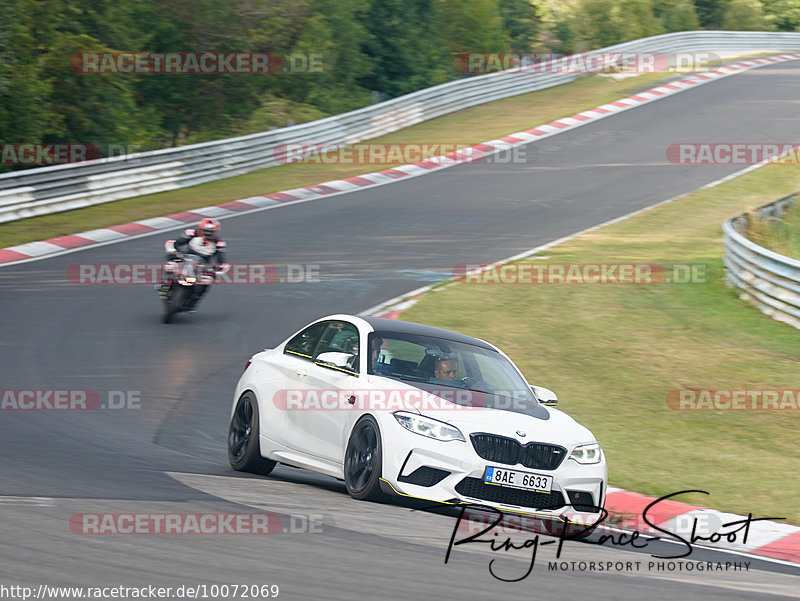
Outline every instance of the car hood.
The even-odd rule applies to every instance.
[[[486,409],[496,409],[504,412],[525,415],[541,420],[549,420],[551,414],[540,404],[532,398],[528,400],[519,400],[480,391],[421,382],[406,382],[372,374],[368,379],[371,389],[376,391],[383,390],[405,401],[410,401],[414,408],[422,412],[434,408],[442,408],[446,413],[450,411],[459,412],[463,410],[480,412]]]
[[[404,409],[442,421],[458,427],[464,435],[481,432],[491,433],[515,439],[524,444],[528,442],[547,442],[568,447],[595,441],[592,432],[560,410],[544,406],[534,402],[528,408],[502,409],[487,407],[465,407],[455,403],[443,402],[432,405],[420,404],[406,405]],[[435,392],[433,388],[412,386],[403,382],[378,376],[370,376],[370,383],[375,388],[397,391],[410,390],[423,390],[430,393]]]
[[[569,447],[594,441],[594,437],[590,430],[581,425],[568,415],[556,409],[544,408],[550,415],[550,419],[543,420],[515,412],[495,409],[483,408],[456,411],[422,411],[424,415],[446,422],[459,428],[466,437],[473,433],[489,433],[512,438],[523,444],[530,442],[545,442]]]

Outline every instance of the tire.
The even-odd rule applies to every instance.
[[[164,301],[165,307],[163,318],[163,323],[170,324],[174,316],[182,307],[188,295],[187,288],[179,285],[173,284],[174,289],[170,293],[168,298]]]
[[[258,405],[252,393],[246,392],[238,401],[230,422],[227,445],[229,462],[234,470],[267,475],[273,470],[277,462],[263,458],[260,453],[259,432],[259,420]]]
[[[371,416],[367,415],[360,419],[353,428],[345,453],[344,468],[345,484],[347,491],[354,499],[361,500],[378,501],[383,500],[386,496],[382,491],[380,485],[382,461],[382,444],[380,430],[376,420]]]

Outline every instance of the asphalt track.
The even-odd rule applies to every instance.
[[[800,136],[800,63],[790,61],[725,78],[541,141],[528,163],[463,165],[394,184],[224,220],[223,228],[233,262],[320,265],[320,282],[263,286],[220,286],[213,290],[196,316],[180,316],[172,326],[160,324],[160,304],[148,286],[79,286],[66,281],[67,266],[77,263],[157,262],[164,234],[0,269],[2,389],[94,389],[105,399],[108,391],[137,391],[141,408],[79,412],[0,412],[0,584],[171,586],[234,583],[279,584],[283,599],[482,599],[504,597],[623,599],[735,599],[798,596],[798,571],[756,561],[747,572],[668,572],[645,568],[651,553],[570,543],[563,560],[642,561],[642,570],[548,572],[544,548],[529,579],[505,584],[488,574],[492,554],[483,549],[459,548],[446,566],[442,563],[454,520],[452,516],[351,500],[337,481],[281,466],[269,480],[236,474],[226,465],[225,436],[233,386],[249,354],[278,342],[307,321],[332,312],[358,312],[394,296],[448,276],[457,264],[492,262],[696,188],[738,170],[741,166],[696,167],[669,165],[664,150],[678,142],[795,142]],[[82,536],[69,530],[69,517],[78,513],[253,512],[310,515],[322,524],[322,533],[288,532],[269,536]],[[509,579],[525,573],[529,557],[499,558],[494,568]],[[744,561],[739,557],[709,550],[692,556],[713,561]],[[785,475],[766,470],[765,481],[778,483]]]

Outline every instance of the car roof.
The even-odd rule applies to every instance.
[[[494,346],[480,339],[463,334],[432,326],[411,322],[392,319],[368,316],[358,316],[358,318],[363,320],[369,324],[374,331],[387,332],[435,337],[457,342],[474,345],[488,350],[497,351]]]

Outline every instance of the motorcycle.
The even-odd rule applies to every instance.
[[[204,289],[214,283],[217,271],[224,273],[227,269],[220,266],[215,267],[204,261],[201,257],[191,254],[182,255],[174,252],[173,241],[169,240],[165,244],[165,250],[174,257],[165,263],[163,284],[156,286],[160,297],[164,304],[163,323],[170,323],[175,315],[180,312],[190,311],[203,293]]]

